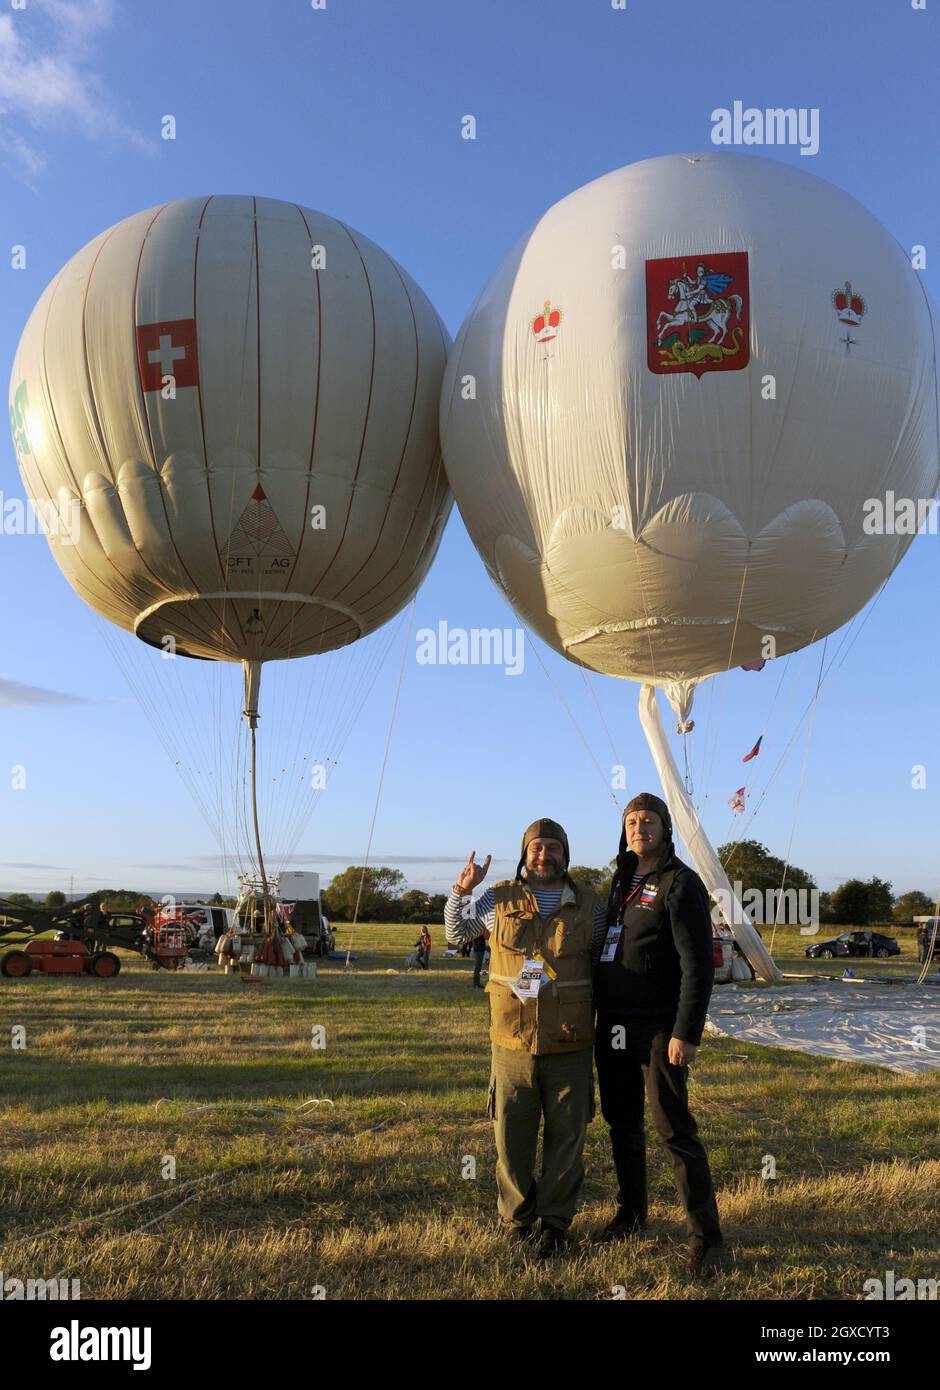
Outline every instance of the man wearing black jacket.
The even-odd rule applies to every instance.
[[[597,1018],[595,1053],[603,1115],[609,1126],[619,1188],[616,1213],[599,1237],[606,1242],[641,1233],[648,1217],[644,1122],[644,1091],[648,1098],[653,1122],[672,1159],[678,1191],[686,1211],[689,1246],[687,1268],[690,1273],[705,1272],[721,1262],[724,1246],[707,1156],[688,1106],[687,1076],[701,1039],[714,978],[714,964],[709,897],[700,877],[675,855],[669,809],[660,798],[645,792],[631,800],[625,813],[605,928],[595,934],[593,957]]]

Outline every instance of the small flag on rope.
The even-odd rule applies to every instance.
[[[742,760],[745,763],[758,755],[760,748],[763,736],[761,735],[752,749]]]
[[[745,787],[741,786],[729,800],[729,805],[732,811],[739,814],[745,813]]]

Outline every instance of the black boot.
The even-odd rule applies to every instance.
[[[615,1215],[609,1226],[644,1226],[648,1216],[645,1136],[642,1130],[637,1134],[611,1129],[610,1133],[613,1158],[618,1181],[617,1208]]]
[[[633,1238],[642,1237],[646,1230],[645,1222],[639,1220],[630,1213],[618,1207],[612,1219],[594,1235],[595,1243],[605,1244],[628,1240]]]

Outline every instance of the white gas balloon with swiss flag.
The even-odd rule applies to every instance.
[[[436,413],[449,338],[433,306],[411,277],[372,241],[330,216],[290,202],[246,196],[192,197],[144,210],[103,232],[68,261],[43,294],[23,331],[10,380],[11,419],[20,469],[30,496],[47,520],[52,552],[74,589],[98,612],[145,641],[189,656],[250,662],[322,653],[349,643],[387,621],[410,600],[433,559],[451,500],[440,460]]]

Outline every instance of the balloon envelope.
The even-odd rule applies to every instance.
[[[558,202],[521,240],[486,286],[464,324],[450,358],[442,395],[441,433],[445,462],[461,513],[491,575],[526,621],[560,652],[594,670],[670,687],[746,662],[794,651],[848,621],[888,578],[913,537],[870,533],[868,499],[932,497],[937,487],[937,390],[933,313],[921,281],[901,247],[857,201],[820,178],[765,158],[708,153],[652,159],[608,174]]]
[[[434,555],[451,500],[439,456],[437,409],[449,338],[431,304],[413,280],[373,242],[325,214],[274,199],[222,196],[186,199],[145,210],[102,233],[72,258],[44,292],[21,337],[10,384],[11,415],[20,468],[29,496],[53,518],[52,552],[73,588],[99,613],[149,643],[204,658],[258,660],[320,653],[343,645],[386,622],[413,596]]]

